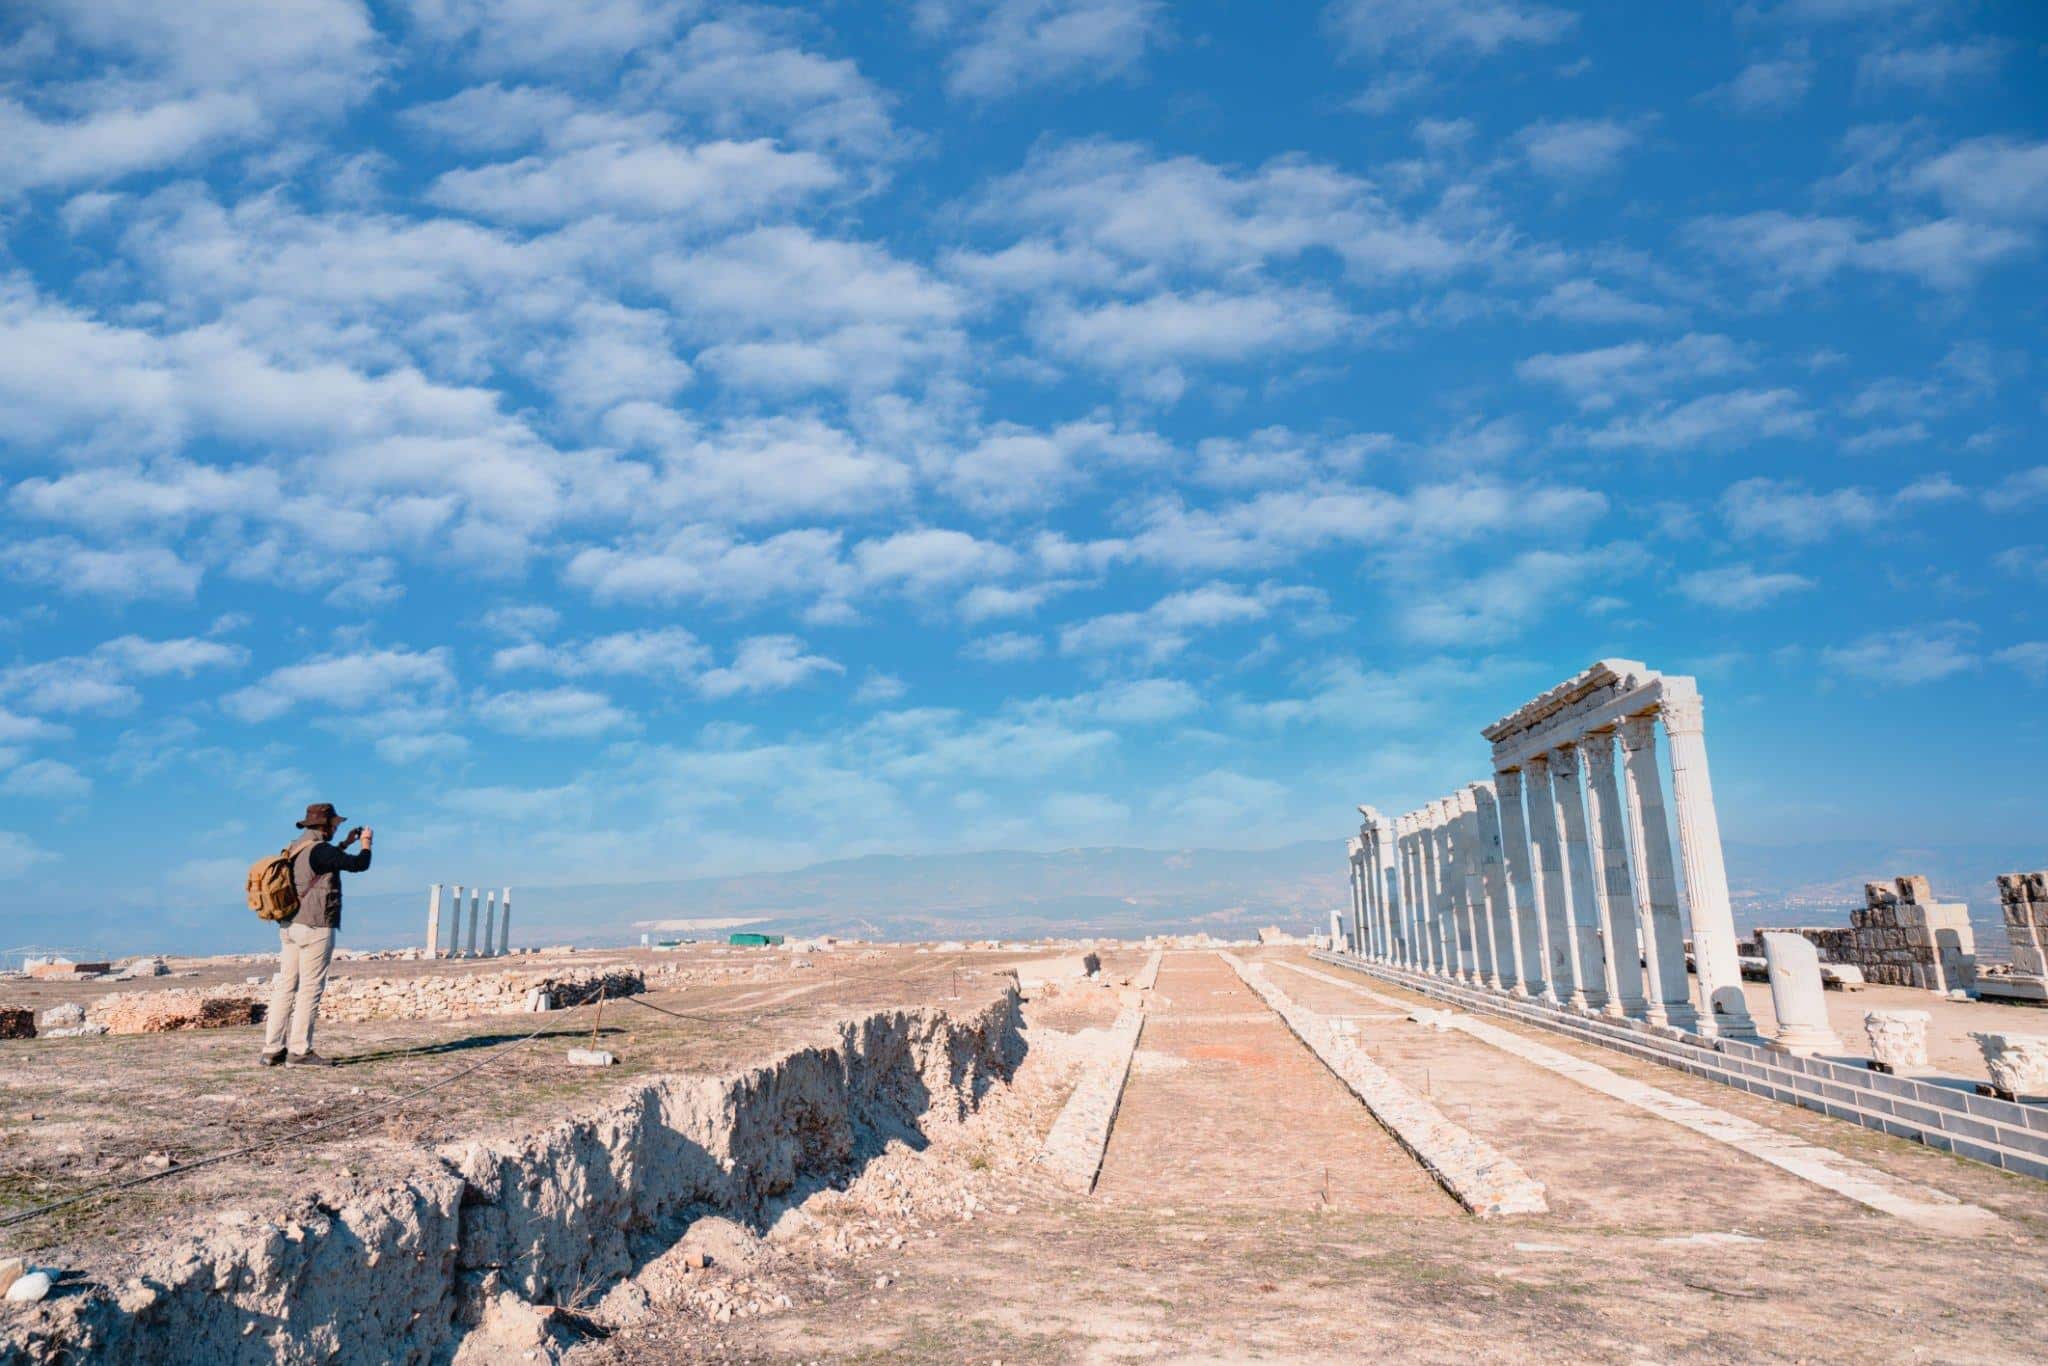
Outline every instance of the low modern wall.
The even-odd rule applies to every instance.
[[[2048,1180],[2048,1107],[2017,1104],[1957,1088],[1733,1040],[1710,1040],[1630,1020],[1591,1016],[1543,1003],[1366,961],[1350,954],[1315,950],[1313,958],[1481,1013],[1544,1028],[1749,1092],[1802,1107],[2022,1175]]]

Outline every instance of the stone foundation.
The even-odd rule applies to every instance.
[[[640,970],[594,967],[565,971],[511,971],[398,978],[339,978],[331,981],[321,1007],[321,1018],[335,1021],[404,1020],[449,1020],[526,1011],[532,993],[543,992],[554,1010],[595,1002],[601,991],[608,999],[644,993],[648,987]]]

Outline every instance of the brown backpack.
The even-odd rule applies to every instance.
[[[311,841],[300,841],[286,847],[277,854],[260,859],[249,867],[246,886],[248,907],[266,921],[279,922],[291,919],[301,909],[294,871],[295,858]]]

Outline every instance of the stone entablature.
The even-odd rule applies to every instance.
[[[1694,679],[1660,674],[1637,661],[1603,660],[1484,729],[1496,770],[1492,782],[1476,783],[1389,822],[1370,806],[1351,849],[1354,921],[1362,956],[1573,1008],[1737,1039],[1756,1037],[1741,986],[1726,875],[1703,735],[1703,707]],[[1687,941],[1691,941],[1706,1011],[1694,1007],[1687,975]],[[1668,753],[1671,797],[1667,805],[1658,731]],[[1681,877],[1692,919],[1688,935],[1679,895]]]

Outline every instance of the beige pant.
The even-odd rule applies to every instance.
[[[314,1020],[325,989],[336,933],[333,929],[288,925],[280,928],[281,953],[279,969],[274,980],[266,1018],[265,1053],[274,1053],[287,1047],[287,1037],[291,1054],[311,1052]]]

